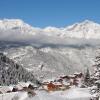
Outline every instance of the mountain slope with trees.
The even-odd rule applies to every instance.
[[[0,85],[5,85],[16,84],[21,81],[25,82],[29,81],[35,83],[35,84],[39,84],[39,81],[35,78],[33,74],[32,74],[26,70],[20,65],[16,63],[12,60],[7,57],[2,53],[0,53]]]

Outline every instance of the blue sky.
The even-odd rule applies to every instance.
[[[96,22],[100,23],[100,0],[0,0],[0,19],[7,18],[14,18],[21,19],[33,26],[38,27],[54,26],[59,27],[64,27],[68,25],[73,24],[73,23],[82,21],[86,19],[92,20]]]

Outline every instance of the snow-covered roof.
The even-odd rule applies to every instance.
[[[94,83],[100,83],[100,80],[98,80]]]
[[[61,83],[59,82],[53,82],[54,85],[61,85]]]
[[[4,86],[0,87],[0,92],[5,93],[8,91],[12,91],[13,87],[11,86]]]
[[[30,83],[20,82],[14,87],[17,88],[20,90],[24,88],[22,87],[27,87],[31,84]]]

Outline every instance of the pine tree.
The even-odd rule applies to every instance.
[[[90,73],[88,67],[84,77],[84,82],[85,86],[90,86],[91,84],[90,77]]]
[[[100,55],[96,57],[94,68],[94,73],[92,77],[93,85],[93,87],[96,87],[94,88],[92,88],[91,92],[93,93],[91,94],[96,94],[96,96],[97,100],[99,100],[100,96]]]
[[[96,59],[95,63],[96,63],[94,66],[95,70],[94,68],[95,71],[94,72],[93,80],[94,78],[94,82],[97,86],[99,90],[100,88],[100,56],[97,56]]]

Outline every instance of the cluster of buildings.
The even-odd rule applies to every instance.
[[[83,82],[84,77],[82,73],[75,73],[72,75],[67,75],[58,77],[60,78],[55,79],[52,81],[43,82],[41,85],[41,88],[38,87],[30,83],[20,82],[19,84],[12,86],[1,86],[0,89],[0,94],[8,93],[13,92],[24,91],[32,95],[33,96],[37,94],[34,92],[34,89],[41,89],[45,90],[49,92],[50,91],[54,91],[65,90],[71,88],[73,86],[80,87],[82,84],[82,80]]]
[[[34,92],[35,87],[32,85],[33,84],[21,82],[16,85],[12,86],[1,86],[0,89],[0,94],[2,94],[14,92],[20,92],[18,91],[22,92],[26,92],[34,96],[35,95],[37,94]]]
[[[53,80],[55,81],[43,82],[42,88],[48,91],[54,91],[61,90],[65,90],[71,88],[72,86],[81,87],[83,79],[84,79],[84,77],[82,73],[75,73],[72,75],[68,75],[62,76],[57,79]]]

